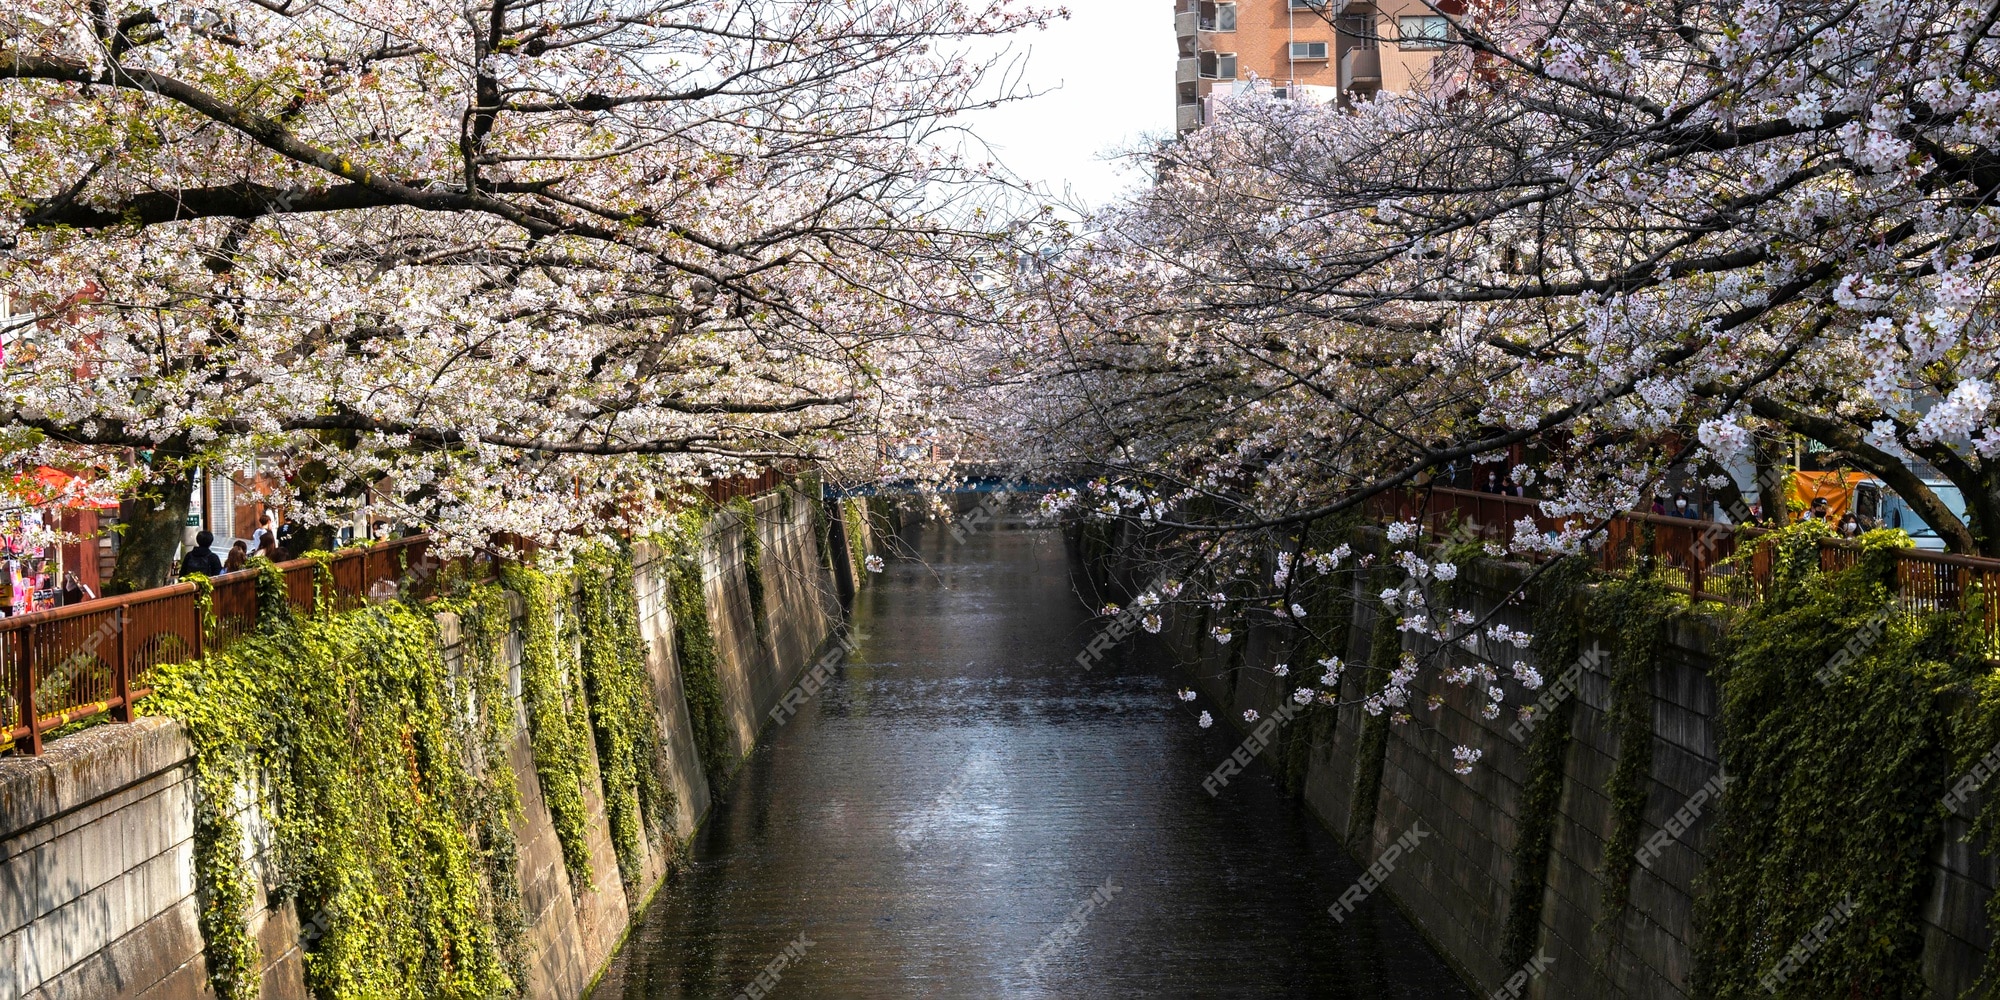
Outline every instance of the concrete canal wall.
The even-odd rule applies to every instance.
[[[1389,726],[1381,754],[1367,752],[1361,670],[1349,668],[1335,717],[1316,738],[1300,782],[1303,801],[1367,865],[1417,823],[1433,834],[1396,862],[1381,893],[1404,912],[1479,995],[1536,1000],[1682,1000],[1689,997],[1697,947],[1695,909],[1716,811],[1701,790],[1718,776],[1716,655],[1721,634],[1713,620],[1696,619],[1671,626],[1650,693],[1652,757],[1638,841],[1643,846],[1672,821],[1680,832],[1632,875],[1628,905],[1608,918],[1600,873],[1615,820],[1606,786],[1621,752],[1612,714],[1610,659],[1581,658],[1542,894],[1536,954],[1551,960],[1516,993],[1507,988],[1519,970],[1502,960],[1513,885],[1523,787],[1529,776],[1528,743],[1509,731],[1516,707],[1538,697],[1509,680],[1506,710],[1494,721],[1463,710],[1466,698],[1425,670],[1409,699],[1418,714],[1432,690],[1452,693],[1429,726]],[[1956,998],[1976,983],[1991,939],[1984,910],[1997,882],[1993,861],[1962,842],[1973,803],[1961,805],[1933,852],[1932,886],[1923,912],[1923,974],[1932,1000]],[[1186,614],[1167,630],[1174,653],[1220,716],[1245,731],[1244,708],[1269,717],[1293,687],[1317,679],[1318,669],[1299,663],[1290,678],[1277,681],[1267,668],[1289,656],[1283,631],[1259,627],[1234,648],[1205,640],[1206,618]],[[1512,592],[1527,570],[1519,565],[1479,559],[1463,568],[1456,604],[1483,615]],[[1356,600],[1346,661],[1367,663],[1377,623],[1372,600]],[[1484,756],[1469,776],[1453,774],[1449,749],[1455,743],[1484,749]],[[1531,632],[1532,605],[1503,606],[1496,621]],[[1356,553],[1388,551],[1381,532],[1365,528],[1356,538]],[[1581,648],[1616,645],[1586,620]],[[1569,667],[1535,664],[1551,686]],[[1400,648],[1429,651],[1406,633]]]
[[[196,795],[188,744],[175,721],[150,717],[128,725],[104,725],[55,742],[42,758],[0,758],[0,1000],[191,1000],[214,996],[207,982],[192,857]],[[664,769],[678,804],[674,843],[648,852],[635,893],[623,889],[601,791],[593,784],[586,791],[593,886],[573,887],[537,778],[522,711],[510,751],[523,809],[516,830],[530,950],[528,995],[536,1000],[573,1000],[585,992],[620,942],[628,926],[713,801],[710,774],[725,774],[754,743],[768,715],[839,623],[834,559],[850,558],[846,545],[822,547],[815,502],[778,493],[755,501],[762,609],[754,608],[744,524],[729,512],[710,520],[701,544],[702,581],[717,658],[731,761],[703,762],[696,753],[681,667],[676,661],[668,558],[645,544],[635,554],[635,586],[665,752]],[[300,959],[300,919],[288,901],[272,907],[259,880],[250,924],[264,963],[263,996],[275,1000],[306,998]],[[264,873],[265,832],[239,801],[255,872]],[[507,641],[513,692],[520,693],[518,625]],[[454,655],[457,624],[448,614],[440,619],[448,663]],[[866,519],[849,519],[861,529],[860,552],[868,551]]]

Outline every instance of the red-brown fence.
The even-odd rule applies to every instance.
[[[720,505],[739,498],[754,497],[778,488],[785,482],[785,476],[776,469],[766,469],[754,476],[742,476],[713,480],[704,486],[703,492],[711,502]]]
[[[202,622],[195,584],[183,583],[0,620],[0,746],[39,755],[45,731],[106,712],[120,721],[130,721],[132,704],[150,692],[156,667],[200,656],[207,647],[245,635],[256,623],[258,571],[246,570],[213,578],[209,621]],[[304,559],[280,563],[289,605],[303,613],[352,608],[373,599],[431,596],[440,564],[429,557],[429,537],[420,535],[339,552],[326,565],[330,586],[321,587],[320,564]]]
[[[1770,582],[1774,556],[1763,529],[1629,511],[1612,517],[1598,555],[1603,569],[1628,568],[1642,552],[1651,552],[1656,574],[1670,587],[1696,599],[1742,604],[1760,595]],[[1504,542],[1513,539],[1515,523],[1527,516],[1543,531],[1560,531],[1568,519],[1546,516],[1535,499],[1439,487],[1383,494],[1374,506],[1376,514],[1404,520],[1421,519],[1435,531],[1454,521],[1487,538]],[[1911,613],[1958,609],[1975,589],[1989,595],[2000,594],[2000,560],[1913,549],[1897,552],[1897,607]],[[1818,544],[1820,568],[1830,571],[1852,566],[1860,557],[1860,546],[1851,540],[1828,538]],[[1988,599],[1983,608],[1989,644],[2000,642],[2000,600]],[[1733,558],[1747,545],[1743,558]]]

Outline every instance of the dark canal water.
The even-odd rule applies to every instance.
[[[773,998],[1120,998],[1141,997],[1460,998],[1469,996],[1386,900],[1370,900],[1339,926],[1325,912],[1361,871],[1307,813],[1283,800],[1264,771],[1210,798],[1200,781],[1238,741],[1224,725],[1201,731],[1173,697],[1173,678],[1162,664],[1101,665],[1085,673],[1073,661],[1092,631],[1070,584],[1060,538],[1048,532],[982,531],[957,544],[937,530],[921,536],[922,561],[895,561],[865,589],[854,610],[859,646],[837,677],[791,723],[766,735],[695,841],[693,870],[662,890],[596,995],[599,1000],[669,1000],[737,997],[789,946],[794,956],[766,995]],[[1080,933],[1059,930],[1082,907]]]

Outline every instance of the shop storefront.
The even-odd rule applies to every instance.
[[[101,594],[103,519],[116,517],[116,501],[91,496],[73,473],[44,466],[15,478],[12,506],[0,507],[0,611],[12,615],[58,607],[67,600],[86,599]]]

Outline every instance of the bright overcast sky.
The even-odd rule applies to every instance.
[[[1127,165],[1106,160],[1115,152],[1135,146],[1144,134],[1165,135],[1173,129],[1175,39],[1170,6],[1160,0],[1070,0],[1071,16],[1042,31],[1030,31],[1011,40],[1013,52],[1026,55],[1025,88],[1047,94],[961,118],[1011,172],[1060,200],[1068,192],[1089,207],[1101,207],[1123,190],[1146,179]]]

